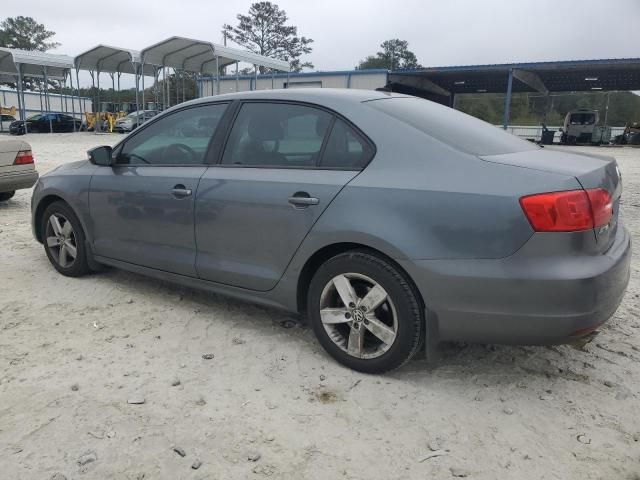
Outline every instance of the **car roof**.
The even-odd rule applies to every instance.
[[[206,103],[213,101],[236,100],[281,100],[306,101],[321,104],[327,102],[331,103],[336,102],[359,103],[367,101],[392,97],[406,97],[406,95],[382,91],[338,88],[294,88],[288,89],[258,90],[217,95],[193,100],[179,105]]]

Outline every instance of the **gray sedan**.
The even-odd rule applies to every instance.
[[[108,265],[306,315],[325,351],[347,367],[366,372],[383,372],[403,365],[422,348],[431,349],[441,340],[537,344],[561,343],[592,332],[615,312],[627,287],[630,265],[630,236],[617,217],[622,185],[615,159],[539,148],[472,117],[423,99],[379,92],[331,89],[242,92],[183,103],[152,119],[114,147],[99,147],[89,152],[89,159],[69,163],[42,177],[34,189],[32,205],[33,229],[53,266],[63,275],[78,276]]]

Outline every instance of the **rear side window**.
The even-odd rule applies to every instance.
[[[232,128],[222,160],[222,164],[232,165],[274,167],[313,167],[318,163],[323,143],[333,116],[322,110],[308,106],[280,103],[246,103],[241,108]]]
[[[321,163],[321,167],[328,168],[339,168],[353,170],[360,170],[369,162],[374,153],[373,148],[351,127],[347,123],[340,119],[336,119],[327,144]]]
[[[460,151],[479,156],[504,154],[530,150],[535,150],[540,148],[530,142],[521,139],[501,129],[481,120],[453,109],[424,99],[396,97],[365,102],[364,104],[391,116]]]
[[[140,131],[125,143],[118,157],[117,164],[132,165],[170,165],[203,164],[209,143],[227,107],[226,103],[188,108],[167,115]]]

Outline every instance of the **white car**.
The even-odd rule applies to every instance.
[[[0,140],[0,201],[6,201],[13,197],[16,190],[30,188],[38,181],[38,174],[36,170],[30,144],[23,141],[10,139],[8,140]]]
[[[132,131],[146,121],[156,116],[159,112],[155,110],[139,110],[141,111],[136,111],[129,114],[124,117],[118,119],[115,124],[114,131],[127,133]]]
[[[10,126],[12,122],[16,121],[16,118],[14,116],[6,114],[1,114],[0,117],[0,133],[9,133]]]

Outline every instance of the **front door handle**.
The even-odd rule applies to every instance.
[[[288,202],[297,208],[305,208],[311,205],[319,205],[319,198],[311,197],[308,193],[304,192],[296,192],[294,195],[288,198]]]
[[[176,185],[175,185],[172,191],[173,196],[177,198],[184,198],[192,195],[192,191],[191,189],[187,189],[184,185],[180,184]]]

